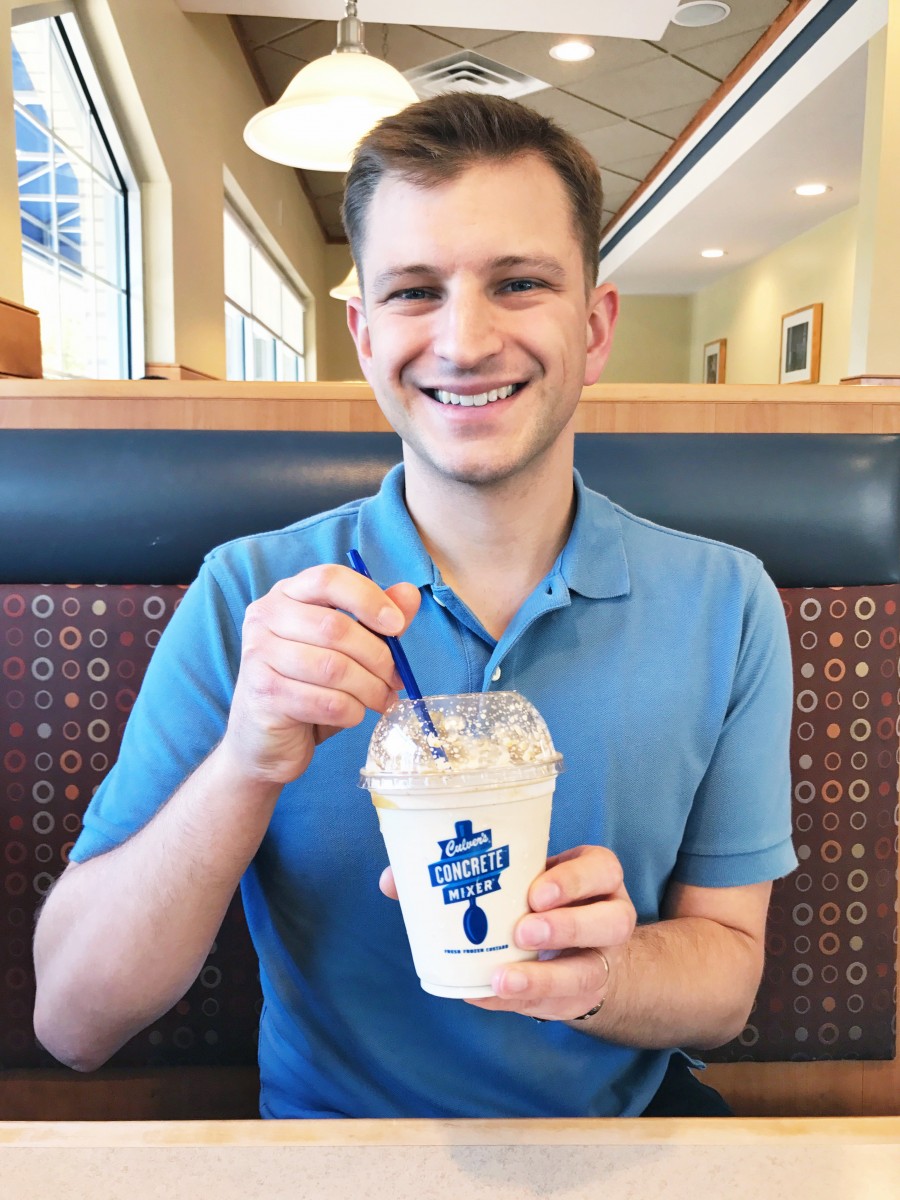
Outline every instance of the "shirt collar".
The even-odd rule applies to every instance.
[[[570,590],[592,598],[610,598],[629,594],[630,580],[619,512],[608,498],[586,487],[579,472],[575,470],[576,513],[571,533],[559,559],[558,570]]]
[[[358,549],[371,575],[380,585],[385,586],[402,581],[421,587],[437,582],[436,570],[405,505],[405,478],[403,464],[398,464],[387,473],[377,494],[361,504],[358,517]]]
[[[613,504],[604,496],[585,487],[580,473],[575,470],[576,512],[571,533],[558,561],[558,570],[570,590],[591,598],[608,598],[629,594],[630,582],[619,514]],[[402,580],[418,587],[439,583],[437,572],[406,507],[404,492],[404,468],[400,463],[387,474],[377,495],[361,503],[358,519],[358,548],[374,579],[385,586]]]

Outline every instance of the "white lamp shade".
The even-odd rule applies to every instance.
[[[368,54],[336,52],[307,64],[291,81],[280,100],[253,116],[244,129],[244,140],[250,148],[265,158],[294,167],[335,172],[348,171],[356,144],[384,117],[394,114],[419,99],[409,82],[389,64]]]
[[[361,294],[360,284],[355,266],[353,266],[345,277],[341,282],[330,289],[329,294],[333,298],[344,301],[352,297],[359,297]]]

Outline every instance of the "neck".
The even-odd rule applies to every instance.
[[[572,475],[572,447],[556,447],[547,458],[518,475],[490,485],[464,483],[438,475],[409,450],[405,451],[407,507],[418,531],[445,583],[466,603],[493,637],[499,638],[522,603],[552,567],[567,540],[573,520],[575,502]]]

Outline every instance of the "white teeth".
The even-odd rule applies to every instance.
[[[517,386],[513,384],[476,395],[463,395],[446,391],[436,390],[435,398],[443,404],[449,404],[467,406],[483,406],[499,399],[504,399],[512,395]]]

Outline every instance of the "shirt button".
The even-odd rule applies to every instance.
[[[501,676],[501,669],[498,665],[494,670],[491,677],[491,682],[496,682],[500,680]]]

